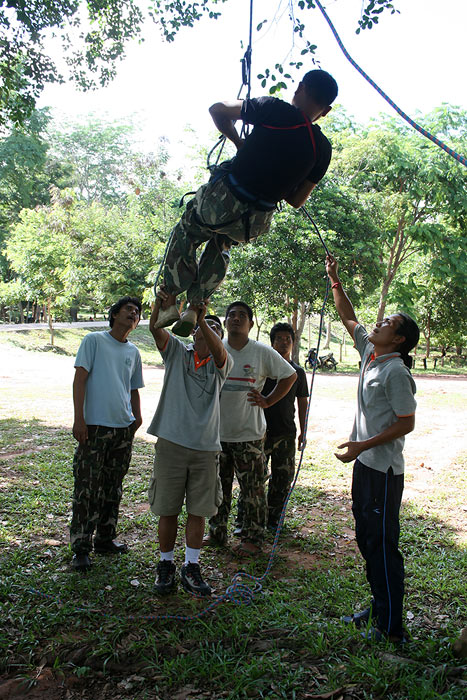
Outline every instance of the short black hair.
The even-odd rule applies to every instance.
[[[307,93],[314,101],[320,105],[325,106],[330,106],[337,96],[338,92],[338,88],[336,80],[327,72],[320,69],[316,69],[306,73],[302,80]]]
[[[295,333],[292,327],[289,323],[283,322],[279,322],[272,327],[270,331],[270,341],[272,346],[273,344],[277,333],[282,332],[286,332],[290,334],[293,342],[295,341]]]
[[[396,351],[400,353],[405,365],[410,369],[413,363],[412,357],[408,353],[419,343],[420,331],[418,325],[409,315],[403,312],[398,312],[395,314],[403,319],[397,330],[397,334],[405,337],[405,341],[400,346],[396,348]]]
[[[110,307],[108,317],[110,327],[112,328],[114,323],[114,316],[117,315],[121,308],[126,305],[130,303],[137,306],[139,313],[139,317],[141,317],[142,305],[138,298],[129,296],[126,296],[121,298],[115,303]]]
[[[246,302],[240,301],[235,301],[228,305],[228,306],[225,313],[225,317],[226,319],[229,313],[229,312],[232,308],[236,306],[240,306],[246,309],[250,321],[254,320],[253,319],[253,312],[251,308]]]

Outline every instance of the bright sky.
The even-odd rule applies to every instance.
[[[62,114],[74,118],[91,112],[120,120],[137,115],[133,120],[140,126],[142,140],[148,150],[156,149],[159,136],[167,136],[172,144],[187,137],[182,134],[187,123],[195,129],[200,142],[211,143],[213,128],[207,109],[215,101],[236,98],[241,82],[240,62],[248,40],[249,0],[230,0],[222,9],[222,17],[215,21],[203,18],[194,29],[183,29],[171,45],[164,42],[157,27],[148,22],[143,45],[131,45],[126,59],[119,66],[117,79],[107,88],[90,93],[78,93],[70,84],[46,88],[39,106],[51,106],[55,115]],[[350,55],[395,102],[411,116],[428,111],[444,102],[467,108],[465,44],[465,29],[467,25],[467,0],[393,0],[401,14],[382,13],[379,25],[356,36],[355,31],[363,0],[328,0],[325,7]],[[306,39],[319,46],[315,55],[323,68],[333,74],[339,85],[339,101],[354,118],[364,122],[382,112],[395,113],[344,57],[318,8],[302,13],[306,28]],[[253,30],[252,96],[266,94],[255,76],[265,68],[285,60],[293,38],[285,0],[255,0]],[[268,22],[260,33],[255,31],[256,25],[267,17]],[[283,99],[292,100],[292,88],[283,93]],[[271,20],[280,7],[276,24]],[[299,51],[290,60],[300,60]],[[313,66],[304,65],[303,73]]]

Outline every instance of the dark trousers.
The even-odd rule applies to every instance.
[[[404,588],[404,567],[403,558],[398,548],[400,529],[399,514],[404,482],[404,475],[394,475],[391,466],[387,473],[379,472],[364,465],[357,459],[354,465],[352,488],[352,509],[355,519],[357,545],[366,563],[366,573],[373,597],[373,613],[377,618],[377,626],[388,635],[403,635],[402,615]]]
[[[120,501],[122,496],[122,483],[130,464],[134,431],[132,426],[125,428],[114,428],[102,426],[88,426],[88,440],[76,448],[73,465],[74,481],[72,516],[70,532],[71,549],[76,553],[88,553],[92,546],[92,535],[96,529],[96,540],[109,541],[115,539]]]

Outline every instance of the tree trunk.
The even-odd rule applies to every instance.
[[[388,291],[392,280],[392,278],[387,277],[383,282],[380,294],[378,308],[377,318],[377,322],[381,322],[384,317]]]
[[[257,329],[256,336],[256,341],[259,341],[259,337],[262,325],[263,325],[264,321],[264,320],[259,321],[258,317],[255,310],[254,315],[254,317]]]
[[[325,343],[324,344],[323,349],[330,349],[331,336],[332,330],[332,323],[331,319],[330,319],[327,324],[326,333]]]
[[[431,343],[431,308],[428,313],[427,319],[425,336],[426,338],[426,357],[427,359],[430,355]]]
[[[298,364],[299,364],[300,343],[304,328],[309,309],[309,304],[304,302],[300,302],[298,312],[295,313],[296,323],[295,335],[295,339],[292,352],[292,360]]]
[[[20,323],[24,324],[24,314],[23,303],[21,300],[19,303],[20,319]]]
[[[51,305],[51,300],[50,297],[47,301],[47,308],[48,322],[50,337],[50,345],[54,346],[54,331],[52,322]]]

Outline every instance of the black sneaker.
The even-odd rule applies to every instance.
[[[205,583],[201,575],[199,564],[191,563],[182,565],[180,576],[183,588],[188,592],[201,596],[207,596],[211,595],[211,589],[209,585]]]
[[[172,561],[164,560],[160,560],[157,566],[157,573],[155,583],[155,592],[160,595],[164,595],[173,591],[176,587],[175,577],[176,567]]]

